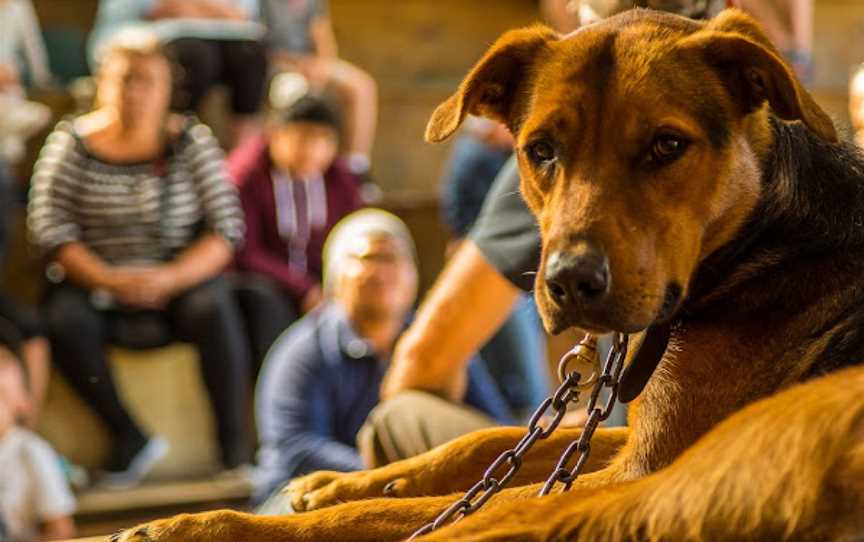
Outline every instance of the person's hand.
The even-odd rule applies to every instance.
[[[320,286],[316,285],[308,290],[301,302],[301,309],[304,314],[309,312],[321,303],[323,299],[323,292]]]
[[[108,287],[109,292],[117,298],[123,304],[139,308],[157,310],[163,309],[177,293],[177,280],[169,266],[160,266],[135,269],[118,269],[113,272]]]
[[[121,303],[134,306],[138,300],[138,286],[141,279],[141,270],[122,268],[114,268],[101,286],[109,293]]]
[[[163,308],[175,297],[178,292],[176,275],[169,266],[163,265],[143,271],[143,279],[140,286],[141,296],[146,308],[159,309]]]
[[[412,355],[410,341],[405,341],[405,336],[397,342],[392,359],[383,379],[380,392],[380,396],[382,400],[391,398],[403,391],[412,389],[428,391],[454,402],[459,403],[463,401],[467,388],[468,379],[466,370],[462,369],[455,372],[442,371],[435,367],[425,363],[417,357]]]

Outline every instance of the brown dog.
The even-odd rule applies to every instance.
[[[504,121],[516,137],[523,193],[542,228],[543,264],[537,279],[537,298],[547,327],[554,332],[569,326],[634,333],[659,324],[671,326],[671,339],[658,369],[631,410],[630,429],[599,429],[587,471],[567,493],[533,497],[565,445],[580,435],[578,430],[561,430],[531,451],[513,484],[476,513],[421,540],[614,540],[864,540],[864,367],[846,367],[864,362],[864,158],[837,140],[833,124],[806,93],[754,22],[740,12],[728,11],[706,24],[651,11],[632,11],[560,38],[541,26],[507,33],[498,41],[430,120],[426,138],[436,141],[450,136],[468,112]],[[477,479],[495,456],[518,441],[525,429],[505,428],[471,434],[416,458],[371,471],[351,474],[319,473],[298,480],[288,489],[297,514],[273,519],[229,512],[177,517],[128,531],[121,540],[330,541],[387,541],[403,539],[439,513]]]

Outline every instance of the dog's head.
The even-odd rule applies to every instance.
[[[504,121],[515,137],[523,195],[539,223],[543,242],[543,255],[535,292],[546,327],[554,333],[572,325],[595,331],[635,332],[672,317],[686,295],[700,262],[734,237],[761,196],[760,163],[772,142],[766,103],[781,120],[801,121],[822,138],[834,141],[836,136],[832,122],[804,90],[755,23],[741,12],[729,10],[706,24],[658,12],[637,9],[561,37],[542,26],[512,31],[502,36],[465,78],[456,93],[436,109],[427,128],[427,140],[440,141],[454,132],[468,113]]]

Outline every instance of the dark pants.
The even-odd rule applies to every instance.
[[[243,316],[246,333],[249,339],[252,358],[252,376],[256,379],[268,351],[277,338],[300,316],[300,312],[277,284],[266,276],[250,273],[237,273],[232,276],[232,281]]]
[[[144,436],[143,431],[132,418],[119,397],[109,369],[105,349],[107,342],[129,347],[129,332],[139,323],[151,324],[161,318],[173,338],[194,344],[199,352],[202,375],[214,411],[223,465],[229,469],[249,460],[249,437],[247,430],[249,395],[249,355],[241,319],[231,287],[227,280],[220,277],[189,290],[173,300],[164,312],[148,311],[98,310],[91,301],[91,292],[67,283],[53,287],[47,297],[45,307],[45,323],[54,354],[54,363],[65,378],[102,420],[114,438],[115,449],[128,442],[140,442]],[[146,345],[136,339],[136,347],[162,345],[154,344]]]
[[[267,57],[265,48],[260,42],[249,40],[212,40],[193,38],[179,38],[169,43],[168,48],[180,68],[175,85],[175,108],[181,110],[197,110],[208,91],[215,85],[224,84],[230,88],[231,111],[236,114],[252,114],[259,111],[265,87],[267,71]]]

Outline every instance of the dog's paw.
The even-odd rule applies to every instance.
[[[295,512],[311,511],[351,501],[370,498],[389,497],[400,497],[406,485],[406,481],[402,478],[392,479],[382,479],[373,471],[364,471],[352,473],[343,473],[327,471],[322,471],[299,478],[288,485],[285,490]]]
[[[204,514],[186,514],[167,519],[146,523],[113,535],[109,538],[110,542],[165,542],[182,540],[184,542],[216,542],[222,540],[227,542],[236,540],[231,534],[241,522],[241,517],[238,513],[229,511],[218,511]]]
[[[141,525],[124,531],[117,532],[109,537],[109,542],[156,542],[159,538],[158,533],[162,531],[159,525],[171,520],[163,520]]]

